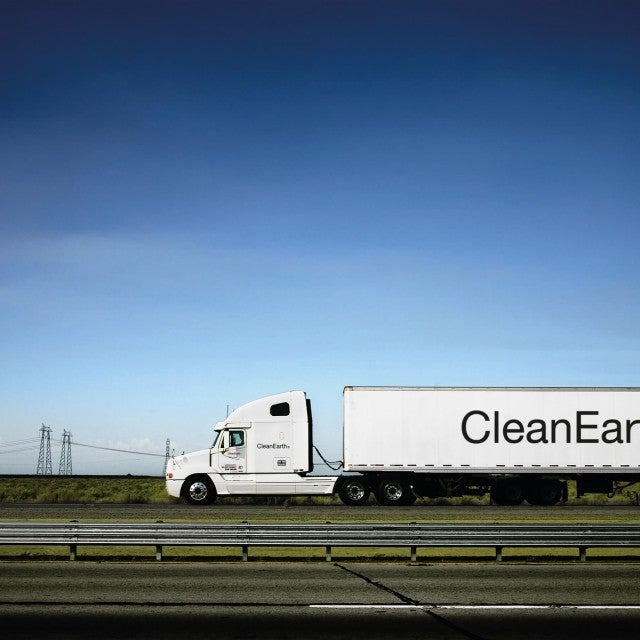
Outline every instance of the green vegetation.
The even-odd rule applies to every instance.
[[[166,494],[164,477],[106,476],[0,476],[0,503],[65,504],[170,504],[177,501]],[[640,505],[640,486],[632,486],[612,497],[594,494],[577,498],[574,483],[569,482],[569,505]],[[220,498],[226,503],[242,505],[265,504],[276,506],[299,505],[327,505],[342,504],[337,497],[301,497]],[[434,506],[471,506],[489,504],[488,497],[449,498],[425,499],[425,503]]]
[[[113,477],[57,476],[13,476],[11,477],[0,477],[0,503],[67,504],[85,504],[94,503],[117,504],[155,504],[170,503],[174,500],[166,493],[164,478],[142,477]]]

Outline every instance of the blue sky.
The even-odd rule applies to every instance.
[[[640,333],[639,241],[640,237],[640,6],[634,2],[382,2],[5,1],[0,2],[0,402],[0,473],[35,473],[41,424],[52,427],[54,471],[64,428],[77,443],[164,455],[167,438],[178,453],[209,445],[212,424],[243,402],[289,389],[305,389],[314,406],[317,445],[329,460],[341,458],[342,388],[346,385],[535,385],[640,386]],[[75,473],[160,473],[162,458],[74,447]]]

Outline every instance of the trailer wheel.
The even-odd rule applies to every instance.
[[[518,479],[514,478],[499,480],[492,489],[490,496],[492,501],[501,506],[513,506],[521,504],[524,500],[524,490],[522,482]]]
[[[338,494],[341,500],[345,505],[354,506],[359,506],[364,504],[368,501],[370,494],[370,490],[366,481],[361,478],[353,478],[342,482],[339,488]]]
[[[558,503],[562,496],[562,485],[558,480],[550,479],[543,479],[539,480],[534,480],[525,493],[525,498],[530,505],[549,506],[554,505]]]
[[[205,475],[189,477],[182,486],[182,494],[188,503],[195,505],[207,505],[213,503],[217,496],[215,488],[210,478]]]
[[[415,497],[412,492],[408,482],[404,479],[392,478],[383,478],[379,485],[376,495],[377,500],[381,505],[390,506],[403,506],[411,504],[415,501]]]

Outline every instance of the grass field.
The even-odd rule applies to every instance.
[[[166,493],[164,477],[100,476],[0,476],[0,503],[70,504],[169,504],[177,501]],[[569,481],[569,504],[582,505],[638,505],[640,501],[640,486],[633,486],[612,497],[596,494],[576,498],[574,482]],[[261,497],[259,498],[220,498],[222,500],[236,504],[334,504],[340,502],[337,497],[311,497],[273,498]],[[464,497],[460,498],[441,498],[424,501],[435,506],[489,504],[489,497]]]
[[[2,476],[0,480],[0,503],[63,504],[87,504],[91,503],[102,504],[167,504],[175,501],[166,493],[164,477],[112,477],[97,476],[93,477],[81,476]]]

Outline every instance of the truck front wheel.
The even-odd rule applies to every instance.
[[[188,478],[183,485],[182,490],[182,494],[188,503],[195,505],[207,505],[213,503],[217,496],[214,485],[208,476],[202,475]]]
[[[338,494],[341,500],[345,505],[354,506],[359,506],[365,504],[368,500],[370,493],[369,487],[365,480],[361,478],[353,478],[342,482],[339,488]]]

